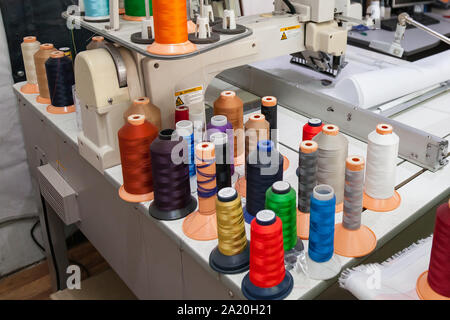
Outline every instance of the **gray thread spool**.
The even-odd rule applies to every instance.
[[[364,174],[364,159],[359,156],[352,156],[347,159],[346,166],[344,199],[343,222],[343,227],[349,230],[358,230],[361,225],[361,215],[363,207],[363,196]]]
[[[339,131],[339,127],[335,125],[325,125],[320,133],[312,139],[319,144],[318,156],[317,184],[324,184],[332,186],[335,191],[336,199],[336,205],[342,204],[344,199],[345,169],[345,163],[348,153],[348,141]]]
[[[315,141],[307,140],[302,142],[300,146],[299,159],[298,182],[298,208],[301,212],[306,213],[310,213],[310,200],[313,189],[316,186],[317,182],[316,176],[317,172],[318,151],[318,145]]]

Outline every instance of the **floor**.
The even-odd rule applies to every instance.
[[[4,278],[0,279],[0,300],[49,300],[52,292],[51,283],[47,261],[43,261]],[[88,271],[91,277],[101,273],[111,268],[104,259],[90,243],[86,241],[74,247],[69,250],[69,259],[83,265]],[[87,273],[82,270],[82,279],[87,279]]]

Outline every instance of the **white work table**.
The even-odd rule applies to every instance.
[[[149,202],[134,206],[139,212],[138,222],[133,222],[134,226],[126,225],[130,233],[136,227],[136,237],[133,241],[143,241],[145,247],[144,254],[131,252],[134,247],[128,245],[122,259],[130,261],[117,262],[109,261],[109,257],[114,257],[116,248],[109,248],[107,242],[119,241],[119,239],[96,238],[96,234],[104,231],[108,228],[121,228],[122,221],[113,221],[115,216],[111,214],[111,221],[100,222],[92,216],[83,215],[78,226],[138,297],[158,297],[158,293],[148,293],[149,288],[140,291],[140,286],[147,286],[140,278],[130,278],[124,270],[129,268],[138,270],[150,279],[150,270],[144,270],[148,264],[145,260],[150,260],[152,256],[150,252],[152,245],[145,241],[147,233],[153,232],[148,226],[158,226],[181,251],[190,255],[195,262],[202,267],[202,272],[208,273],[222,284],[232,298],[243,298],[241,291],[241,282],[246,273],[231,275],[220,275],[209,267],[209,254],[217,245],[217,240],[201,242],[193,240],[185,236],[182,230],[183,220],[166,222],[153,219],[148,213]],[[362,215],[362,222],[374,231],[378,240],[377,250],[434,206],[438,199],[449,195],[450,164],[434,173],[398,158],[396,183],[402,199],[400,207],[389,213],[379,213],[366,210]],[[450,138],[450,92],[427,101],[395,117],[399,121],[424,130],[441,137]],[[286,109],[280,106],[278,118],[279,136],[279,149],[290,161],[290,167],[284,174],[284,180],[297,190],[297,177],[295,173],[298,163],[298,150],[303,125],[307,122],[307,118]],[[23,110],[21,116],[26,112],[33,112],[72,148],[78,150],[77,137],[78,132],[75,114],[61,115],[53,115],[46,112],[46,107],[35,102],[35,95],[23,95],[19,90],[23,82],[14,86]],[[328,281],[318,281],[310,279],[293,271],[294,287],[287,299],[313,299],[329,286],[335,283],[336,279]],[[121,165],[105,170],[104,177],[116,191],[122,184]],[[349,155],[366,155],[366,143],[347,136],[349,143]],[[211,86],[208,95],[227,89],[237,89],[219,80],[215,80]],[[362,263],[361,259],[339,257],[343,269]],[[185,274],[182,287],[170,289],[184,291],[188,281]],[[54,166],[66,167],[62,160],[50,164]],[[341,221],[343,213],[337,213],[336,223]],[[174,293],[173,297],[191,298],[178,293]],[[171,269],[168,262],[168,276],[172,276],[169,272],[178,272]],[[160,258],[159,264],[164,268],[165,260]],[[247,236],[250,237],[250,227],[246,224]],[[201,272],[192,278],[203,277]],[[24,127],[38,124],[24,123]],[[242,174],[242,168],[238,168],[237,172]],[[306,250],[309,241],[304,241]],[[160,283],[152,279],[152,284]],[[28,153],[31,147],[27,146]],[[115,197],[119,198],[116,192]]]

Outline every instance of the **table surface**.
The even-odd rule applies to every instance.
[[[378,240],[377,248],[381,247],[431,208],[439,197],[449,194],[450,164],[434,174],[404,160],[398,159],[396,182],[398,191],[402,198],[402,203],[396,210],[386,213],[379,213],[366,210],[362,216],[362,223],[366,225],[373,230]],[[184,235],[182,228],[183,220],[166,222],[153,219],[148,213],[149,202],[139,204],[139,211],[150,219],[176,242],[179,247],[193,256],[205,270],[218,278],[223,284],[237,293],[241,293],[241,282],[245,274],[231,275],[218,274],[209,267],[209,254],[217,245],[217,240],[201,242],[193,240]],[[411,109],[396,116],[396,120],[427,131],[450,140],[450,93],[446,93],[422,103]],[[295,173],[298,162],[298,147],[301,140],[301,129],[308,119],[280,106],[278,119],[280,131],[279,140],[279,149],[290,161],[291,165],[284,175],[284,180],[289,182],[297,190],[297,177]],[[47,118],[57,133],[66,139],[73,148],[78,149],[77,137],[78,131],[75,113],[66,115],[54,115],[46,112],[46,106],[35,102],[36,95],[24,95],[19,90],[23,83],[14,84],[15,92],[26,100],[31,111]],[[313,299],[337,280],[319,281],[310,279],[300,273],[293,272],[294,287],[287,299]],[[215,79],[209,88],[205,99],[216,97],[221,90],[236,90],[238,94],[245,102],[257,98],[225,82]],[[104,176],[114,187],[119,188],[123,181],[122,176],[121,165],[106,170]],[[367,144],[348,136],[349,144],[349,154],[366,155]],[[337,256],[342,265],[342,270],[360,263],[365,260]],[[342,221],[342,213],[336,213],[336,224]],[[250,227],[246,224],[247,235],[250,236]],[[242,167],[237,169],[238,174],[243,174]],[[308,241],[303,241],[307,249]],[[245,120],[250,116],[246,113]]]
[[[406,29],[404,40],[402,40],[402,45],[405,50],[405,56],[411,55],[437,46],[440,42],[440,40],[417,28]],[[376,30],[368,30],[363,32],[355,31],[349,31],[348,36],[350,41],[364,44],[368,46],[372,40],[377,40],[390,43],[394,40],[395,31],[389,31],[381,29]],[[428,12],[425,14],[440,20],[439,24],[428,25],[428,27],[442,34],[446,35],[450,33],[450,18],[445,18],[442,14],[430,13]]]

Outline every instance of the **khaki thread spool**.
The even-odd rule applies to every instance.
[[[39,51],[34,55],[34,59],[39,89],[39,95],[36,100],[39,104],[47,104],[47,105],[51,104],[50,95],[48,84],[46,69],[45,64],[50,57],[51,53],[55,50],[53,44],[46,43],[41,45]]]
[[[226,116],[233,126],[234,134],[234,149],[235,165],[241,165],[245,163],[244,142],[243,108],[243,101],[238,97],[234,91],[223,91],[219,97],[214,103],[214,115],[222,115]]]
[[[345,188],[344,199],[343,222],[335,226],[335,240],[334,238],[335,253],[347,257],[362,257],[367,255],[375,249],[377,242],[376,236],[371,229],[361,224],[361,215],[363,207],[363,195],[364,173],[365,162],[363,157],[357,156],[349,156],[346,161]]]
[[[27,84],[23,85],[20,90],[26,94],[38,94],[39,90],[37,77],[35,64],[34,60],[34,56],[39,50],[40,46],[40,42],[38,42],[34,36],[28,36],[23,38],[23,42],[21,45],[22,52],[24,65],[26,74]]]
[[[232,188],[223,188],[218,193],[216,204],[216,208],[218,235],[218,246],[211,252],[209,261],[211,268],[218,272],[226,274],[234,274],[246,271],[249,267],[249,259],[250,247],[247,239],[241,199],[236,190]]]
[[[128,109],[124,112],[124,119],[126,122],[129,116],[135,114],[144,115],[146,120],[148,121],[158,128],[158,131],[161,131],[161,112],[158,107],[151,103],[150,99],[146,97],[141,97],[136,99],[135,99]]]
[[[187,217],[183,223],[183,231],[185,235],[194,240],[205,241],[217,239],[216,202],[216,195],[217,191],[216,178],[215,147],[213,143],[209,142],[202,142],[195,147],[196,161],[198,188],[197,186],[198,200],[198,210]]]
[[[345,179],[345,165],[348,154],[348,140],[340,132],[339,127],[335,125],[330,124],[324,126],[321,133],[314,137],[313,140],[318,143],[318,161],[317,184],[321,184],[330,185],[334,190],[336,198],[336,212],[341,212],[343,209],[344,191]]]

